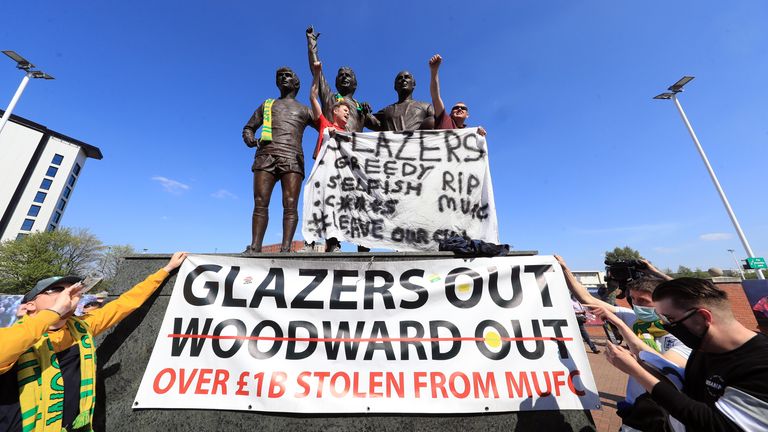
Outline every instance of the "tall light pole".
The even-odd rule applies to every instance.
[[[25,71],[25,75],[5,112],[0,120],[0,133],[1,133],[26,86],[31,78],[36,78],[50,80],[55,78],[44,72],[37,70],[32,70],[35,66],[25,59],[13,51],[5,50],[2,52],[12,59],[17,62],[17,68],[21,70]]]
[[[722,201],[731,220],[744,247],[748,257],[754,258],[755,256],[743,231],[718,180],[700,143],[677,98],[677,94],[683,91],[683,86],[695,78],[691,76],[685,76],[668,88],[669,92],[662,93],[654,97],[654,99],[673,100],[690,135],[693,140],[702,159],[719,194]],[[764,279],[761,270],[757,269],[756,271],[758,279]]]
[[[745,276],[742,268],[736,257],[734,251],[735,253],[734,249],[727,249],[727,250],[731,255],[741,276],[741,279],[744,280]]]

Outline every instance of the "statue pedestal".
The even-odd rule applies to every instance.
[[[246,430],[291,431],[312,431],[316,430],[345,432],[368,431],[514,431],[594,431],[595,427],[589,411],[532,411],[494,414],[424,415],[293,415],[232,411],[227,411],[228,406],[212,406],[210,410],[140,410],[134,411],[131,407],[158,333],[175,280],[173,275],[145,304],[117,326],[97,338],[97,404],[94,422],[95,430],[118,431],[179,431],[190,430],[213,431]],[[373,256],[378,261],[392,261],[456,257],[451,252],[429,253],[314,253],[262,254],[251,259],[326,259],[330,261],[370,261]],[[166,264],[171,255],[139,255],[126,258],[119,269],[115,286],[110,289],[111,300]],[[535,255],[536,251],[514,251],[509,255]]]

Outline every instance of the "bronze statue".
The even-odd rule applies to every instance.
[[[361,132],[364,126],[365,116],[362,105],[353,97],[357,87],[356,75],[352,69],[348,67],[341,67],[338,71],[335,83],[337,91],[336,93],[332,92],[327,81],[321,71],[318,89],[319,91],[319,97],[322,108],[323,114],[327,119],[333,119],[333,106],[338,101],[343,101],[349,106],[350,114],[347,123],[345,127],[347,131],[354,132]],[[320,33],[315,33],[313,27],[310,26],[306,31],[308,50],[308,54],[310,70],[314,76],[315,72],[313,65],[319,61],[317,43]]]
[[[268,221],[268,208],[272,192],[277,181],[282,182],[283,230],[281,252],[289,252],[298,221],[297,207],[301,184],[304,177],[304,158],[302,144],[302,138],[305,127],[313,124],[312,114],[310,108],[294,100],[300,86],[299,77],[289,67],[282,67],[276,71],[276,84],[280,92],[280,99],[268,99],[257,108],[243,129],[243,140],[250,147],[258,147],[252,169],[254,176],[254,209],[252,219],[252,241],[243,253],[252,254],[260,252]],[[261,139],[255,139],[255,131],[263,125]]]
[[[377,131],[397,131],[427,129],[433,129],[435,122],[433,106],[429,103],[413,100],[412,95],[415,88],[416,82],[412,74],[407,71],[402,71],[395,77],[394,88],[398,95],[398,101],[386,107],[375,114],[367,114],[365,124],[369,129]],[[370,112],[370,107],[364,103],[363,111]]]

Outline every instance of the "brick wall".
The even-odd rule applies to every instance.
[[[734,315],[739,322],[750,330],[766,332],[766,329],[760,329],[743,288],[740,283],[734,283],[716,283],[717,287],[727,292],[728,296]]]

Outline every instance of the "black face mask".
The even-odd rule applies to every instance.
[[[681,323],[697,313],[694,311],[693,313],[675,322],[662,325],[664,329],[681,341],[685,345],[693,350],[698,350],[700,347],[709,328],[708,326],[702,335],[697,335],[690,331],[686,326]]]

